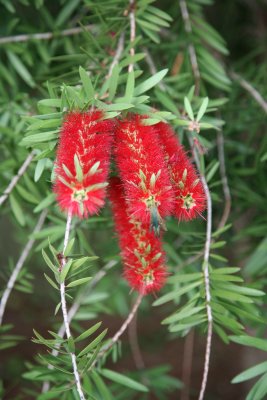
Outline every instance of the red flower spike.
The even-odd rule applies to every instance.
[[[150,224],[156,234],[159,234],[160,226],[164,227],[163,218],[168,215],[173,211],[174,203],[174,192],[170,180],[167,167],[162,149],[156,129],[152,126],[147,126],[142,124],[146,117],[142,117],[134,114],[129,120],[119,121],[115,134],[115,154],[120,176],[123,183],[130,215],[145,224]]]
[[[114,217],[116,230],[119,237],[119,243],[121,250],[121,254],[124,265],[124,276],[131,287],[144,295],[157,291],[164,285],[167,273],[164,264],[164,254],[162,250],[160,240],[141,223],[128,214],[126,201],[124,195],[122,181],[118,178],[112,178],[109,190],[109,196],[111,201]]]
[[[175,202],[174,215],[180,220],[190,220],[200,215],[206,209],[206,202],[204,190],[201,182],[195,168],[188,157],[183,147],[180,143],[173,130],[168,124],[160,122],[156,126],[164,151],[165,149],[166,158],[172,183],[175,191]]]
[[[71,210],[73,214],[83,218],[96,213],[104,204],[110,160],[111,146],[113,138],[111,132],[115,124],[109,120],[101,120],[104,114],[100,111],[84,112],[71,112],[66,115],[62,125],[57,153],[56,166],[56,180],[53,189],[61,209],[67,211]]]

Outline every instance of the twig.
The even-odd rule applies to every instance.
[[[103,347],[101,351],[99,352],[98,356],[94,362],[92,364],[89,370],[91,370],[95,364],[106,352],[112,348],[114,344],[118,341],[121,336],[125,331],[131,322],[142,300],[143,296],[142,294],[139,294],[127,318],[124,322],[120,328],[112,338],[111,338],[109,343]]]
[[[131,57],[134,57],[135,54],[134,43],[136,35],[136,31],[135,14],[135,9],[136,3],[135,5],[135,0],[129,0],[129,4],[130,12],[129,10],[130,28],[130,44],[131,42],[130,53]],[[128,72],[129,72],[133,71],[133,66],[134,66],[133,62],[131,62],[128,67]]]
[[[137,328],[137,313],[136,313],[132,320],[132,321],[129,325],[128,330],[129,342],[131,349],[135,365],[138,370],[141,370],[145,368],[145,364],[142,355],[139,345],[138,341]]]
[[[193,43],[189,43],[188,47],[191,65],[194,77],[195,83],[195,94],[197,95],[199,94],[200,84],[200,72],[197,59],[195,47],[194,47]],[[180,7],[182,16],[184,22],[185,30],[188,35],[192,35],[192,28],[190,18],[187,7],[186,1],[184,0],[179,0]]]
[[[209,276],[209,263],[210,251],[212,240],[211,241],[212,227],[212,203],[210,193],[205,176],[201,172],[200,167],[200,163],[198,155],[194,147],[191,138],[190,140],[191,146],[196,164],[198,168],[200,176],[203,186],[206,198],[207,204],[207,213],[206,238],[204,252],[203,267],[205,289],[206,307],[207,316],[208,322],[208,328],[206,345],[205,356],[204,368],[201,386],[200,392],[198,400],[203,400],[206,388],[209,369],[210,362],[211,346],[213,327],[212,328],[213,320],[212,309],[210,304],[211,302],[210,277]]]
[[[0,307],[0,327],[2,324],[3,318],[7,302],[19,274],[31,250],[36,239],[32,238],[27,243],[21,254],[17,263],[9,279],[6,289],[5,289],[1,300]],[[37,223],[34,229],[33,233],[36,233],[40,231],[44,223],[45,219],[47,215],[47,210],[44,210],[41,214]]]
[[[230,72],[230,76],[239,83],[241,87],[242,87],[250,93],[250,94],[261,107],[264,111],[266,114],[267,112],[267,102],[262,96],[249,82],[244,79],[239,75],[234,72]]]
[[[218,155],[220,167],[220,172],[222,183],[225,202],[224,210],[219,223],[217,229],[218,230],[224,227],[228,219],[230,213],[231,207],[231,195],[228,183],[228,179],[227,179],[225,163],[224,148],[224,140],[223,133],[222,131],[218,131],[217,136],[217,141]]]
[[[184,386],[181,393],[181,400],[189,400],[189,392],[191,376],[192,366],[193,349],[194,345],[194,330],[191,330],[185,339],[185,343],[183,357],[182,377],[182,381],[184,384]]]
[[[61,306],[67,339],[71,339],[71,334],[67,308],[65,292],[65,283],[64,281],[60,284]],[[80,377],[77,365],[76,355],[72,352],[70,352],[75,380],[76,386],[80,399],[81,400],[85,400],[85,398],[81,385]],[[68,214],[65,232],[63,251],[63,254],[66,249],[69,239],[71,225],[72,215],[71,209]],[[61,271],[66,264],[66,260],[64,256],[61,261]]]
[[[206,305],[206,309],[208,321],[208,328],[206,345],[205,358],[204,369],[202,381],[201,388],[199,396],[199,400],[203,400],[207,383],[208,374],[209,370],[210,358],[211,349],[212,329],[213,318],[212,313],[211,304],[210,306],[211,300],[210,282],[209,273],[209,261],[211,242],[212,218],[212,205],[211,198],[208,186],[205,177],[201,174],[201,179],[204,189],[207,201],[207,219],[206,236],[206,240],[204,254],[203,269],[204,275],[205,289]]]
[[[35,151],[32,151],[25,160],[24,162],[18,171],[17,175],[14,176],[10,182],[8,186],[5,190],[3,194],[0,198],[0,206],[5,202],[9,195],[16,185],[18,181],[23,175],[26,171],[32,160],[35,155]]]
[[[32,34],[24,34],[11,36],[3,37],[0,38],[0,44],[5,44],[17,42],[26,42],[30,40],[49,40],[55,37],[76,35],[89,30],[93,29],[93,25],[86,25],[88,26],[81,27],[77,27],[64,30],[63,30],[59,32],[47,32]]]
[[[108,78],[111,76],[113,69],[118,63],[119,61],[124,48],[125,34],[126,33],[122,32],[119,38],[117,47],[112,63],[111,63],[107,77]]]
[[[77,297],[68,312],[68,320],[70,325],[73,318],[76,314],[84,298],[86,298],[99,281],[107,274],[107,272],[117,264],[117,261],[111,260],[99,271],[97,273],[91,281]],[[64,322],[62,324],[56,334],[61,338],[63,338],[66,331]],[[54,349],[52,351],[51,356],[57,357],[59,353],[60,344],[56,344]],[[47,381],[43,383],[42,394],[48,391],[50,387],[50,383]],[[53,365],[49,364],[47,368],[51,370],[54,369]]]

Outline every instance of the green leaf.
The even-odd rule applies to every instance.
[[[54,265],[46,253],[44,249],[42,249],[42,255],[46,263],[49,267],[56,275],[58,274],[58,270]]]
[[[199,122],[205,113],[208,106],[209,100],[209,98],[207,97],[205,97],[198,112],[196,119],[197,122]]]
[[[246,398],[246,400],[264,400],[266,399],[267,389],[267,374],[265,374],[259,379],[248,394]]]
[[[230,274],[234,274],[239,271],[240,271],[240,268],[238,267],[223,267],[225,268],[221,268],[213,269],[212,271],[212,275],[215,274],[223,274],[221,275]]]
[[[164,107],[164,108],[169,110],[176,115],[179,116],[180,114],[176,105],[168,94],[159,90],[160,89],[156,89],[155,93],[157,98]]]
[[[38,206],[34,208],[33,212],[36,213],[38,213],[44,209],[49,207],[50,205],[54,203],[55,199],[55,197],[54,193],[51,193],[40,202]]]
[[[157,44],[161,43],[160,42],[160,39],[158,34],[157,33],[150,30],[151,29],[146,29],[145,27],[141,25],[140,27],[145,34],[154,42]]]
[[[61,108],[61,99],[53,98],[55,99],[45,99],[41,100],[38,102],[38,106],[39,108],[46,107],[57,108]],[[52,113],[54,114],[47,114],[49,118],[54,115],[61,115],[57,113]]]
[[[131,99],[132,99],[134,93],[135,79],[134,71],[131,71],[128,75],[128,76],[125,93],[125,101],[129,103],[131,103]]]
[[[68,2],[64,2],[64,7],[61,7],[60,12],[59,12],[55,21],[55,27],[58,27],[63,26],[64,23],[69,19],[71,15],[78,6],[80,2],[80,0],[69,0]]]
[[[34,86],[35,88],[35,83],[31,75],[21,60],[17,55],[10,51],[7,51],[7,55],[12,65],[17,72],[27,85],[28,85],[33,88]]]
[[[109,101],[112,101],[116,93],[117,88],[118,84],[119,74],[121,69],[120,68],[118,65],[115,65],[112,71],[112,73],[109,79],[109,89],[108,87],[109,95]]]
[[[75,242],[75,238],[72,238],[68,243],[64,252],[64,256],[66,257],[69,256],[69,255],[71,252]]]
[[[134,105],[129,103],[112,103],[114,104],[110,104],[106,105],[103,107],[105,111],[121,111],[129,109],[134,107]]]
[[[110,380],[132,389],[135,390],[143,392],[148,392],[148,391],[147,387],[142,384],[141,384],[130,378],[117,372],[106,369],[103,369],[99,371],[101,375]]]
[[[97,323],[90,328],[88,329],[80,335],[75,339],[75,342],[78,342],[83,340],[91,335],[101,326],[102,322],[99,322]]]
[[[44,273],[44,275],[46,279],[50,284],[52,287],[58,290],[59,290],[59,288],[55,282],[47,275]]]
[[[258,349],[263,351],[267,351],[267,340],[253,337],[246,335],[242,335],[244,336],[230,336],[230,340],[231,340],[236,343],[247,346],[254,347]]]
[[[147,7],[147,11],[148,11],[156,15],[160,18],[164,19],[171,22],[173,19],[170,15],[160,9],[150,5],[148,6]]]
[[[235,301],[247,303],[253,303],[253,300],[247,297],[236,293],[229,290],[225,290],[217,289],[217,287],[215,291],[214,289],[214,295],[217,297],[223,298],[228,300],[231,301]]]
[[[222,325],[231,330],[236,334],[241,333],[244,328],[241,324],[240,324],[234,319],[221,314],[221,313],[214,312],[213,315],[214,319],[217,323]]]
[[[72,336],[70,336],[67,340],[68,350],[69,348],[70,353],[75,353],[75,344],[74,340]]]
[[[102,333],[87,346],[78,354],[78,357],[82,357],[84,355],[88,353],[98,345],[102,340],[105,336],[107,332],[107,329],[105,329]]]
[[[65,287],[70,288],[80,285],[81,285],[91,280],[93,278],[89,277],[84,277],[86,278],[81,278],[70,283]]]
[[[83,172],[80,162],[79,158],[77,154],[75,154],[74,157],[74,162],[76,174],[76,177],[79,182],[82,182],[83,180]]]
[[[154,15],[147,13],[146,13],[142,15],[145,19],[153,24],[164,27],[168,28],[170,25],[169,23],[162,19]]]
[[[80,66],[79,68],[79,72],[83,86],[83,88],[85,92],[87,101],[91,100],[95,95],[94,89],[90,78],[87,72]]]
[[[21,226],[25,226],[26,222],[25,217],[25,215],[21,207],[14,194],[15,193],[11,193],[9,199],[10,197],[10,203],[12,211],[16,219]]]
[[[238,375],[230,382],[232,383],[238,383],[246,381],[264,373],[267,372],[267,361],[266,361],[249,368]]]
[[[92,256],[94,257],[83,257],[79,259],[74,261],[73,264],[73,270],[76,269],[80,268],[86,261],[92,261],[97,259],[99,257]]]
[[[40,161],[39,159],[36,165],[34,177],[34,181],[37,182],[40,178],[44,170],[46,163],[47,160],[45,159],[41,159]]]
[[[101,399],[106,400],[111,400],[111,395],[107,387],[100,376],[93,370],[92,372],[91,370],[91,375],[94,382],[101,396]]]
[[[38,143],[41,143],[53,140],[56,140],[58,135],[58,130],[54,130],[54,131],[41,132],[41,133],[30,135],[24,137],[21,142],[21,145],[26,146],[30,145],[34,145]]]
[[[162,321],[162,324],[170,324],[176,322],[193,315],[198,313],[204,309],[205,309],[205,305],[195,307],[194,308],[192,304],[190,304],[175,314],[172,315],[166,318]]]
[[[143,82],[135,88],[134,93],[135,96],[139,96],[141,94],[146,92],[156,85],[164,78],[168,71],[168,69],[163,69],[155,74],[151,77]]]
[[[136,18],[137,23],[142,27],[148,30],[158,32],[160,31],[160,27],[153,23],[151,23],[145,20],[138,18]]]
[[[221,282],[223,283],[218,283],[216,287],[222,288],[233,292],[236,293],[240,293],[249,296],[262,296],[266,294],[262,291],[256,289],[243,286],[239,286],[231,283],[225,283]]]
[[[248,275],[253,275],[262,272],[263,269],[266,268],[267,262],[267,238],[266,236],[259,244],[251,255],[245,267],[245,274]]]
[[[35,205],[39,203],[38,197],[37,199],[35,195],[35,194],[29,192],[29,190],[28,190],[19,184],[17,184],[16,187],[16,189],[21,197],[30,203]]]
[[[72,260],[67,260],[69,261],[65,264],[60,273],[60,283],[63,283],[66,279],[69,271],[72,265]]]
[[[202,272],[197,272],[195,273],[181,274],[177,274],[168,278],[168,282],[173,283],[184,282],[193,281],[201,279],[203,275]]]
[[[171,332],[178,332],[191,329],[193,327],[201,324],[207,320],[207,316],[205,315],[200,315],[198,316],[194,316],[194,318],[190,321],[186,322],[186,320],[182,322],[185,322],[183,323],[179,323],[175,325],[170,325],[169,330]]]
[[[226,225],[223,228],[219,229],[212,234],[213,239],[215,237],[221,236],[220,235],[229,229],[232,225],[231,223]]]
[[[206,181],[209,182],[210,182],[211,178],[212,179],[216,172],[220,164],[218,160],[217,163],[216,161],[210,169],[206,176]]]
[[[188,116],[189,116],[190,120],[194,121],[194,115],[192,107],[190,102],[188,98],[186,96],[184,99],[184,106]]]
[[[202,285],[202,281],[198,281],[198,282],[191,283],[190,285],[184,286],[178,289],[166,294],[154,301],[153,306],[158,306],[170,301],[176,299],[182,295],[188,292],[189,292],[198,286]]]
[[[83,366],[84,371],[85,371],[89,370],[92,364],[93,364],[97,357],[101,348],[101,344],[100,344],[95,348],[94,352],[93,352],[91,357],[89,357],[84,367]],[[83,356],[86,357],[87,359],[87,356]]]

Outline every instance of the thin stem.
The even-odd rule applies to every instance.
[[[112,63],[111,63],[107,77],[108,78],[110,77],[114,68],[118,63],[119,61],[124,48],[125,36],[125,32],[122,32],[119,38],[117,47]]]
[[[119,339],[125,331],[131,322],[135,315],[141,303],[143,296],[142,294],[139,294],[128,316],[120,328],[110,340],[110,342],[102,348],[103,349],[99,352],[98,356],[91,366],[89,370],[91,370],[94,366],[97,361],[109,350],[110,350]]]
[[[232,78],[233,79],[237,81],[240,85],[242,87],[247,91],[249,92],[249,93],[261,107],[264,111],[266,114],[267,112],[267,102],[262,96],[249,82],[244,79],[239,75],[234,72],[231,72],[230,75]]]
[[[1,301],[0,306],[0,327],[2,324],[4,314],[7,302],[13,288],[20,272],[34,244],[36,239],[32,237],[27,243],[21,254],[15,267],[10,277],[5,290],[4,291]],[[37,223],[32,233],[36,233],[40,231],[44,223],[45,219],[47,215],[47,210],[44,210],[41,214]]]
[[[96,285],[107,273],[107,272],[117,264],[117,261],[111,260],[99,271],[97,273],[87,286],[78,295],[71,307],[68,311],[68,320],[70,325],[73,318],[76,314],[79,309],[82,302],[84,298],[88,297],[88,296],[92,290]],[[66,331],[64,321],[58,330],[57,335],[61,338],[63,338]],[[57,357],[59,353],[60,344],[56,344],[54,349],[52,351],[52,356]],[[48,391],[50,387],[50,383],[47,381],[43,383],[42,394]],[[54,369],[53,365],[49,364],[48,369],[52,370]]]
[[[195,83],[195,94],[197,95],[199,94],[200,84],[200,79],[201,77],[197,59],[196,52],[194,45],[191,41],[188,46],[190,61],[194,77]],[[182,16],[184,23],[186,33],[190,36],[192,33],[192,28],[190,18],[187,7],[186,1],[184,0],[179,0],[180,7]]]
[[[14,176],[5,190],[3,194],[0,198],[0,206],[4,203],[16,185],[19,180],[23,175],[26,171],[32,160],[35,154],[35,151],[32,151],[25,160],[18,171],[18,173]]]
[[[130,28],[130,41],[131,45],[130,50],[130,56],[133,57],[134,57],[135,54],[134,43],[136,35],[136,30],[135,13],[135,9],[136,5],[135,0],[129,0],[129,4],[130,12],[129,10]],[[129,72],[133,71],[133,66],[134,66],[133,62],[129,64],[128,71]]]
[[[88,26],[81,27],[77,27],[68,29],[53,33],[54,32],[47,32],[32,34],[25,34],[10,36],[0,38],[0,44],[4,44],[20,42],[26,42],[32,40],[49,40],[55,37],[66,36],[71,36],[79,34],[85,31],[91,30],[93,29],[93,25],[86,25]]]
[[[61,305],[66,335],[69,340],[71,338],[71,334],[67,308],[65,292],[65,282],[63,281],[60,285]],[[85,400],[85,398],[81,385],[80,377],[77,365],[76,355],[72,352],[70,352],[76,386],[80,399],[81,400]],[[68,214],[65,232],[63,251],[63,254],[66,249],[69,239],[71,225],[72,215],[71,209]],[[61,271],[66,264],[66,260],[64,256],[61,262]]]
[[[201,386],[200,392],[198,400],[203,400],[206,388],[209,369],[210,361],[211,348],[211,344],[213,329],[212,325],[213,323],[213,318],[211,304],[210,275],[209,277],[209,263],[210,251],[212,240],[211,241],[212,227],[212,202],[209,189],[207,183],[205,176],[201,172],[200,167],[200,163],[198,155],[196,151],[192,145],[192,139],[191,141],[191,145],[193,152],[194,158],[199,171],[205,194],[207,203],[207,217],[206,234],[206,238],[204,250],[203,268],[204,278],[205,292],[206,304],[206,308],[208,323],[208,328],[206,344],[205,357],[204,368]]]
[[[218,156],[219,160],[220,172],[222,183],[225,202],[224,210],[219,223],[217,229],[218,230],[224,227],[228,219],[230,213],[231,207],[231,195],[228,183],[228,179],[227,179],[225,163],[224,146],[224,140],[223,133],[222,131],[218,131],[217,136],[217,140]]]
[[[210,362],[211,350],[211,344],[213,331],[212,325],[212,321],[208,321],[208,327],[206,344],[205,357],[204,368],[202,380],[201,388],[198,400],[203,400],[204,398],[207,382],[208,375]]]
[[[203,400],[206,388],[209,369],[211,349],[212,330],[213,316],[212,317],[211,300],[210,282],[209,271],[209,261],[211,242],[212,220],[212,205],[211,198],[208,186],[205,178],[202,174],[201,179],[204,189],[207,201],[207,219],[206,236],[206,240],[204,254],[203,269],[204,275],[205,289],[206,305],[206,309],[208,320],[208,328],[206,345],[205,358],[204,369],[202,381],[201,388],[199,396],[199,400]]]

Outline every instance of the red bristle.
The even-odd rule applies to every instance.
[[[168,165],[170,175],[175,194],[175,200],[174,215],[180,220],[190,220],[202,214],[206,207],[206,201],[203,187],[195,168],[188,157],[183,147],[172,129],[168,124],[161,122],[156,125],[166,156],[166,161]]]
[[[116,230],[119,237],[119,242],[121,250],[121,254],[124,265],[124,276],[131,287],[144,295],[153,292],[158,291],[165,283],[167,273],[164,265],[165,261],[160,239],[156,237],[153,233],[149,231],[147,227],[133,217],[129,215],[126,201],[124,195],[122,181],[118,178],[112,178],[109,190],[109,194],[112,206],[114,217]]]
[[[159,231],[159,225],[163,225],[163,218],[172,213],[174,204],[174,193],[172,188],[168,171],[164,158],[164,153],[161,146],[156,129],[152,126],[148,126],[144,125],[146,117],[142,117],[134,114],[130,119],[119,122],[115,132],[115,155],[118,168],[125,190],[129,211],[132,216],[146,224],[151,224],[155,231]]]
[[[111,120],[102,120],[103,116],[102,111],[94,111],[90,112],[70,112],[65,116],[61,130],[59,143],[57,151],[56,168],[56,180],[54,186],[54,190],[56,197],[61,209],[65,211],[70,211],[81,218],[85,218],[89,215],[96,214],[104,204],[110,160],[111,145],[113,140],[112,131],[114,124]]]

